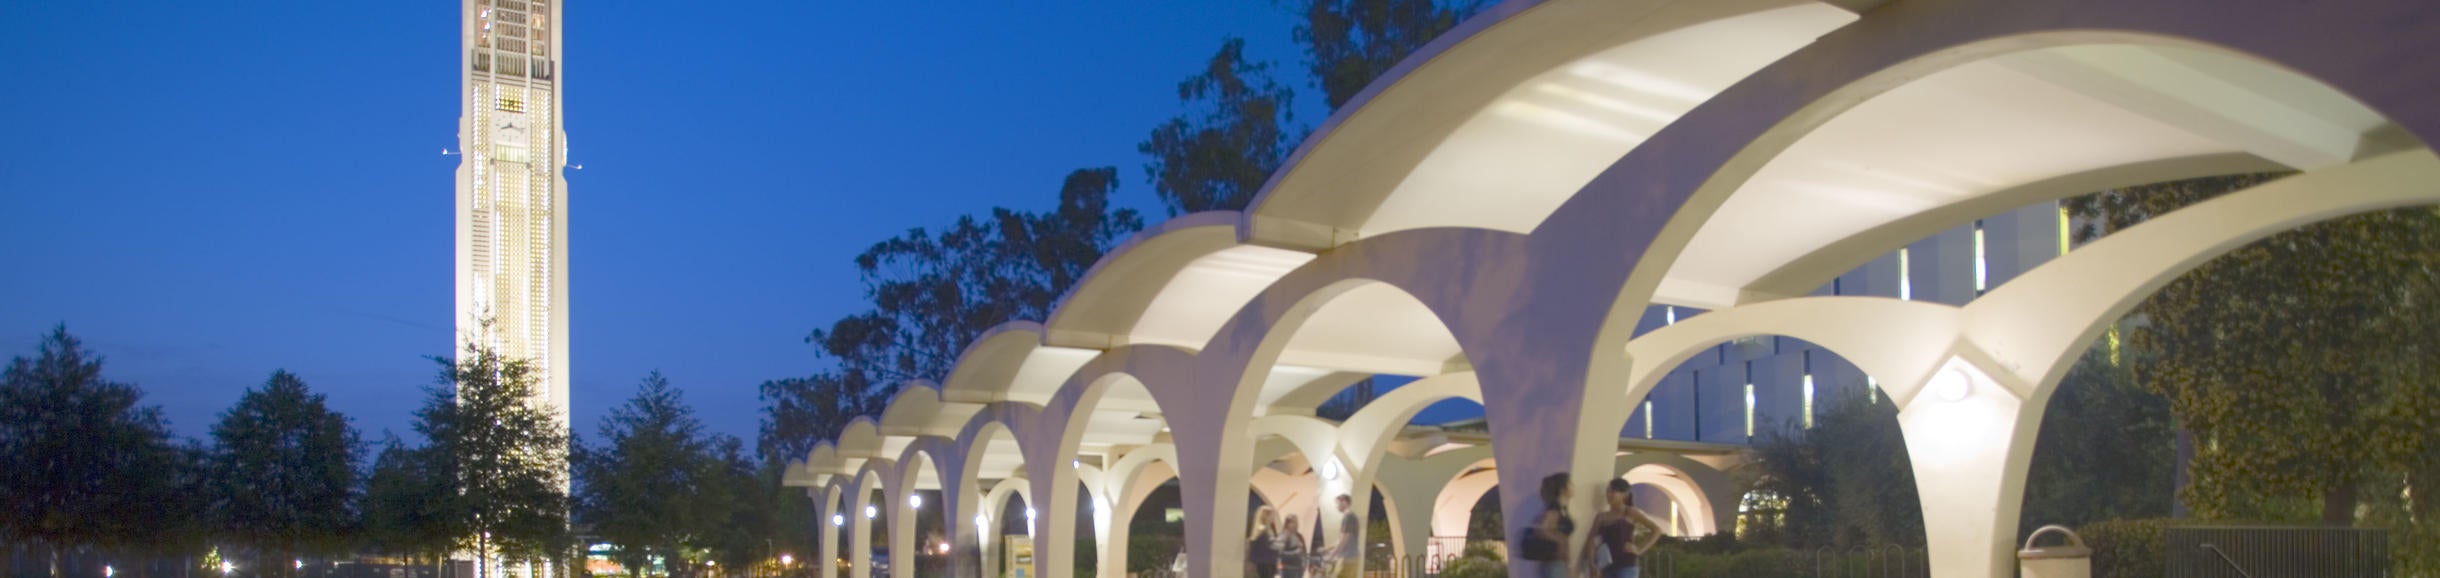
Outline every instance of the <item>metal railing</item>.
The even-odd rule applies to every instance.
[[[1930,574],[1927,552],[1920,548],[1885,546],[1872,548],[1826,548],[1810,550],[1752,550],[1731,554],[1695,554],[1671,550],[1655,552],[1642,557],[1643,576],[1650,578],[1928,578]],[[1367,560],[1362,578],[1437,578],[1461,556],[1450,554],[1395,557],[1376,555]],[[1164,568],[1131,572],[1132,578],[1180,578],[1180,574]],[[1302,578],[1325,578],[1314,573]]]
[[[2168,578],[2270,578],[2288,576],[2310,576],[2318,578],[2381,578],[2390,575],[2388,532],[2383,529],[2306,527],[2172,527],[2166,531],[2165,541]]]
[[[1891,545],[1875,547],[1825,548],[1806,550],[1748,550],[1743,552],[1722,554],[1698,554],[1675,550],[1662,550],[1643,556],[1643,576],[1651,578],[1748,578],[1782,577],[1795,578],[1928,578],[1930,574],[1928,555],[1924,549]]]

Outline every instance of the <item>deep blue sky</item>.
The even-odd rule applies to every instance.
[[[995,206],[1047,207],[1064,173],[1083,166],[1119,166],[1129,203],[1153,207],[1135,144],[1178,109],[1174,90],[1229,34],[1247,37],[1251,54],[1302,71],[1291,12],[1262,0],[926,4],[775,1],[704,3],[573,0],[566,10],[565,87],[571,160],[587,167],[570,175],[574,418],[584,434],[655,367],[683,388],[714,430],[752,438],[758,412],[754,385],[818,368],[802,336],[861,305],[850,257],[881,237]],[[141,385],[184,435],[199,436],[238,395],[280,367],[299,373],[375,440],[385,428],[406,434],[409,414],[452,341],[452,172],[459,99],[456,1],[253,2],[27,0],[0,3],[0,315],[0,356],[29,355],[48,326],[61,321],[108,359],[107,376]],[[1319,121],[1318,92],[1294,74],[1305,125]]]

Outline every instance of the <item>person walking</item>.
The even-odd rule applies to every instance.
[[[1649,550],[1660,537],[1661,525],[1633,506],[1632,484],[1622,479],[1611,479],[1607,485],[1604,511],[1594,520],[1592,533],[1585,541],[1582,549],[1584,560],[1600,562],[1596,578],[1640,578],[1640,556]],[[1645,531],[1641,540],[1637,539],[1639,529]]]
[[[1304,578],[1309,554],[1306,539],[1299,525],[1299,518],[1292,514],[1285,517],[1278,545],[1279,555],[1278,578]]]
[[[1276,542],[1276,529],[1273,510],[1266,505],[1257,509],[1247,539],[1246,575],[1258,578],[1275,578],[1279,557]]]
[[[1352,497],[1347,494],[1340,494],[1335,499],[1337,510],[1341,515],[1339,525],[1339,542],[1329,557],[1328,572],[1321,578],[1343,578],[1344,568],[1352,568],[1362,554],[1360,521],[1352,512]]]
[[[1571,476],[1566,473],[1557,473],[1544,477],[1538,489],[1544,507],[1524,539],[1524,558],[1536,564],[1536,578],[1571,578],[1573,570],[1567,544],[1574,529],[1574,522],[1565,509],[1571,494]]]

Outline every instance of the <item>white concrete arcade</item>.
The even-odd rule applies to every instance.
[[[2440,161],[2422,143],[2440,129],[2440,13],[2423,0],[1552,0],[1494,5],[1407,60],[1322,125],[1247,212],[1185,215],[1144,232],[1107,256],[1047,321],[1011,323],[978,339],[939,384],[909,384],[880,419],[861,421],[792,468],[790,483],[808,487],[826,519],[848,523],[855,578],[865,578],[872,537],[863,515],[906,517],[909,489],[940,490],[953,545],[972,551],[1011,495],[1046,515],[1092,508],[1090,529],[1070,515],[1032,516],[1036,576],[1072,576],[1073,539],[1096,540],[1105,578],[1123,573],[1125,524],[1148,490],[1175,475],[1184,497],[1193,576],[1233,578],[1241,574],[1246,495],[1296,487],[1304,501],[1379,486],[1400,528],[1428,528],[1423,502],[1452,486],[1529,487],[1550,471],[1605,472],[1670,486],[1673,498],[1704,496],[1704,464],[1679,452],[1621,447],[1617,434],[1661,374],[1699,350],[1743,335],[1790,335],[1835,351],[1875,377],[1897,405],[1922,498],[1936,576],[2007,577],[2033,431],[2068,363],[2107,324],[2175,275],[2242,243],[2313,221],[2381,208],[2440,202]],[[1904,244],[2012,208],[2114,186],[2261,169],[2301,172],[2118,233],[2036,267],[1964,305],[1815,294],[1828,279]],[[1472,445],[1404,427],[1418,408],[1451,397],[1481,402],[1490,430]],[[1362,375],[1422,375],[1340,424],[1312,417],[1315,406]],[[1637,336],[1636,320],[1653,303],[1707,308],[1711,313]],[[1506,512],[1537,510],[1531,492],[1502,492]],[[1589,515],[1595,493],[1579,489],[1578,516]],[[1416,531],[1393,539],[1412,552]]]

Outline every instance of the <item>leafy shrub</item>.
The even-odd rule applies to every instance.
[[[2154,578],[2166,575],[2166,531],[2173,521],[2165,518],[2107,520],[2088,524],[2076,530],[2087,546],[2093,550],[2093,576],[2100,578]]]
[[[1183,543],[1182,536],[1163,534],[1133,534],[1128,539],[1128,568],[1140,571],[1150,569],[1166,570],[1171,568]]]
[[[1497,563],[1504,563],[1505,558],[1502,553],[1502,546],[1498,541],[1469,541],[1464,547],[1461,554],[1461,558],[1477,558],[1484,559]]]
[[[1460,557],[1447,563],[1439,574],[1439,578],[1507,578],[1507,568],[1504,560],[1490,541],[1477,541],[1468,543]]]

